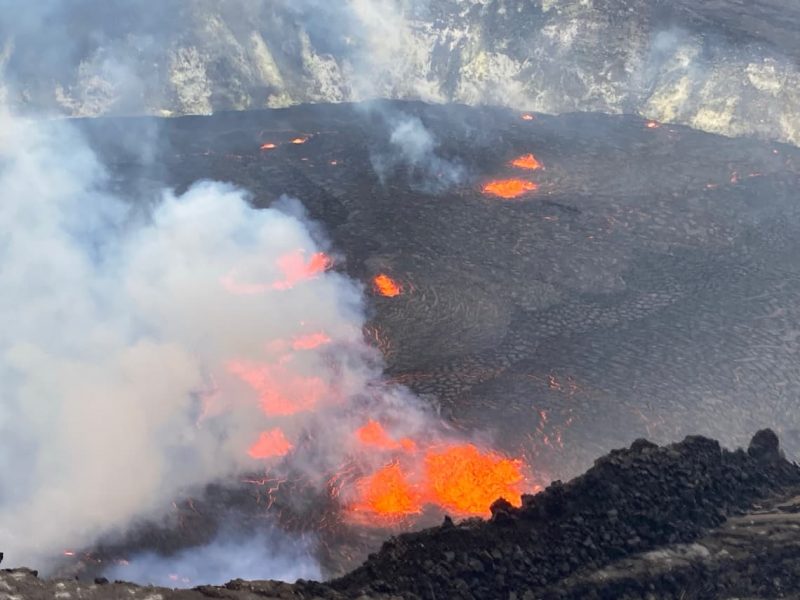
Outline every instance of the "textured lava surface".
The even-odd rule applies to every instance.
[[[778,431],[790,456],[800,448],[800,417],[794,409],[800,388],[797,354],[800,349],[800,202],[800,151],[790,146],[721,137],[677,126],[650,127],[638,117],[578,114],[522,120],[520,113],[501,109],[386,102],[370,109],[356,105],[323,105],[169,120],[133,119],[86,121],[80,124],[108,162],[122,192],[135,201],[165,184],[183,189],[199,178],[221,179],[249,189],[255,206],[268,206],[284,193],[301,199],[311,217],[321,223],[341,256],[336,267],[365,282],[371,318],[366,333],[384,353],[388,376],[403,383],[435,405],[455,427],[490,434],[500,449],[527,457],[544,479],[565,479],[584,471],[596,456],[644,436],[661,443],[690,434],[711,435],[730,447],[745,444],[749,432],[768,425]],[[392,152],[385,113],[418,117],[438,141],[437,156],[463,168],[461,181],[445,186],[437,173],[398,162],[377,177],[373,165]],[[332,536],[333,572],[360,560],[380,538],[343,529]],[[485,181],[522,176],[538,183],[538,190],[510,202],[481,193]],[[165,149],[147,161],[128,150],[145,131]],[[187,511],[192,533],[171,541],[159,533],[142,545],[179,545],[204,530],[196,513]],[[401,285],[402,294],[387,298],[374,291],[371,281],[383,272]],[[533,153],[544,169],[528,173],[509,166],[512,158]],[[248,505],[249,498],[227,490],[218,501]],[[299,515],[296,527],[314,526],[307,513]],[[288,143],[299,136],[307,138],[304,144]]]

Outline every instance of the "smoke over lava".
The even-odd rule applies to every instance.
[[[250,208],[247,193],[229,185],[200,181],[179,196],[167,189],[146,216],[109,191],[109,179],[101,163],[69,123],[28,121],[3,113],[0,152],[0,223],[8,235],[2,244],[0,365],[3,489],[0,505],[0,543],[13,563],[43,566],[61,549],[88,546],[99,537],[123,533],[136,520],[163,514],[175,499],[246,472],[298,473],[321,491],[337,476],[343,482],[337,493],[342,509],[355,517],[366,513],[395,517],[420,512],[425,504],[436,504],[459,515],[485,514],[498,493],[515,500],[525,476],[521,463],[504,458],[454,434],[404,388],[383,381],[381,355],[364,341],[363,286],[336,271],[336,256],[316,228],[308,226],[298,201],[286,198],[266,211]],[[400,286],[386,277],[386,296],[399,294]]]

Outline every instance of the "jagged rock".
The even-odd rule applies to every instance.
[[[771,429],[765,429],[757,432],[752,439],[747,451],[750,456],[759,460],[770,463],[777,462],[783,458],[780,448],[778,436]]]

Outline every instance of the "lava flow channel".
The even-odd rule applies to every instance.
[[[527,193],[538,190],[538,184],[526,180],[513,178],[511,179],[494,180],[485,184],[482,189],[483,193],[505,199],[515,199]]]

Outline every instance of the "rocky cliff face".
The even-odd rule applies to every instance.
[[[800,144],[800,44],[793,35],[800,23],[800,8],[786,0],[715,0],[707,2],[631,0],[351,0],[347,2],[239,0],[175,2],[107,2],[99,9],[89,0],[68,3],[52,0],[22,20],[12,10],[0,18],[0,33],[6,41],[0,61],[5,67],[7,94],[15,105],[76,115],[121,113],[184,114],[283,106],[297,103],[354,101],[372,97],[408,98],[471,104],[496,104],[549,113],[577,111],[628,112],[728,135],[753,135]]]

